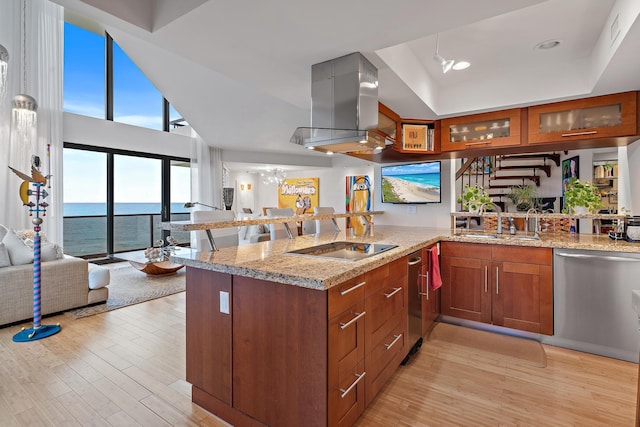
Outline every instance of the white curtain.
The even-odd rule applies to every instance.
[[[198,202],[223,209],[222,192],[223,184],[223,175],[222,152],[220,148],[210,147],[192,128],[191,133],[191,201]],[[197,244],[196,233],[191,233],[191,246],[196,248]],[[197,205],[192,210],[202,210],[203,206]],[[210,208],[203,208],[207,210]]]
[[[30,155],[38,155],[42,163],[41,170],[52,177],[45,190],[50,194],[45,201],[49,204],[42,228],[44,234],[51,241],[61,244],[63,211],[62,198],[62,168],[63,48],[64,20],[62,7],[47,0],[0,0],[0,41],[8,50],[10,54],[6,96],[0,102],[0,224],[15,229],[32,229],[32,225],[26,209],[20,201],[18,190],[22,180],[11,172],[7,166],[11,166],[24,172],[30,172]],[[28,154],[11,146],[11,98],[20,93],[26,93],[38,101],[37,122],[37,139],[34,147],[30,148]],[[50,143],[50,155],[46,150]]]

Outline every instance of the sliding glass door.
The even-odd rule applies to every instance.
[[[64,214],[63,225],[64,229],[63,244],[65,253],[77,256],[84,256],[96,254],[106,254],[107,247],[107,153],[66,148],[63,152],[63,182]]]
[[[69,144],[64,145],[64,248],[66,254],[88,258],[111,256],[120,252],[144,249],[162,239],[166,243],[165,233],[160,229],[160,221],[189,219],[189,212],[182,206],[189,200],[190,188],[190,164],[188,159],[171,158],[164,156]],[[188,244],[189,236],[185,233],[174,233],[173,237],[181,244]]]

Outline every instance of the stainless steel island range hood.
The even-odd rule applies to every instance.
[[[357,52],[342,57],[312,65],[312,90],[311,127],[298,127],[289,141],[308,148],[328,153],[369,152],[382,149],[393,143],[372,130],[378,128],[378,84],[377,69],[361,54]]]

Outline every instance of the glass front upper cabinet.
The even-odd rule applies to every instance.
[[[511,109],[473,115],[443,119],[441,123],[442,134],[441,139],[441,151],[451,151],[521,145],[521,127],[522,109]]]
[[[602,96],[530,107],[528,109],[529,131],[529,143],[536,143],[557,142],[571,140],[629,136],[637,134],[636,91]]]

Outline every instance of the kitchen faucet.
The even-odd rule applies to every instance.
[[[529,209],[526,213],[525,218],[524,231],[526,235],[528,232],[529,219],[529,215],[532,214],[540,213],[537,208],[534,207]],[[539,237],[540,219],[540,218],[536,216],[535,218],[534,229],[534,237]]]

